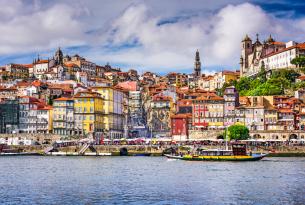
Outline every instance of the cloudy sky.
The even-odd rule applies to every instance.
[[[106,0],[0,0],[0,66],[11,62],[20,63],[31,63],[34,57],[39,54],[44,58],[51,57],[57,47],[61,47],[65,54],[73,55],[77,53],[98,64],[103,65],[108,62],[115,67],[120,67],[124,69],[135,68],[139,70],[148,70],[163,73],[171,71],[192,72],[195,51],[199,48],[204,71],[209,72],[225,69],[237,69],[240,55],[240,41],[248,33],[252,39],[256,39],[255,34],[259,33],[262,41],[271,33],[277,41],[285,41],[294,40],[298,42],[305,42],[305,2],[294,0],[257,0],[253,1],[227,0]]]

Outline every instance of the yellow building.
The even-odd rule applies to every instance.
[[[56,99],[55,98],[53,105],[53,133],[63,135],[73,135],[74,133],[74,102],[73,98],[69,98],[64,97]]]
[[[94,87],[93,86],[92,91],[99,93],[102,96],[104,100],[103,109],[103,121],[105,130],[108,137],[112,139],[116,138],[117,139],[122,138],[124,134],[124,120],[125,122],[124,113],[124,93],[122,90],[111,87],[105,86],[97,86],[99,87]]]
[[[224,125],[224,100],[222,97],[216,96],[211,96],[207,98],[206,103],[208,104],[206,104],[208,112],[207,119],[209,128],[214,129],[222,129]]]
[[[101,136],[104,128],[103,123],[103,117],[102,115],[103,111],[103,107],[104,101],[102,97],[99,93],[88,91],[81,91],[83,92],[78,92],[74,97],[74,125],[75,133],[79,135],[82,135],[91,134],[95,136]]]

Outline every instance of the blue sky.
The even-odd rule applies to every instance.
[[[204,72],[209,73],[224,69],[237,69],[240,55],[240,42],[244,35],[249,34],[254,40],[256,32],[260,34],[260,40],[266,39],[271,33],[277,41],[284,41],[294,40],[298,42],[304,42],[305,22],[305,1],[271,0],[267,1],[259,0],[248,1],[234,0],[190,0],[186,1],[180,0],[86,0],[56,0],[52,1],[42,0],[0,0],[1,7],[0,14],[0,66],[9,63],[31,63],[38,54],[44,58],[51,57],[59,45],[66,54],[72,55],[77,53],[98,64],[103,65],[109,62],[113,66],[125,69],[133,68],[141,71],[148,70],[163,73],[173,71],[192,72],[195,52],[199,48]]]

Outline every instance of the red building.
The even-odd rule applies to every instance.
[[[171,116],[171,135],[173,139],[178,141],[181,140],[188,139],[189,133],[189,129],[192,123],[192,115],[190,114],[178,114]]]
[[[206,119],[209,117],[208,108],[206,103],[207,99],[206,97],[200,97],[195,100],[194,99],[193,106],[193,126],[203,129],[207,129],[208,125],[208,123]]]

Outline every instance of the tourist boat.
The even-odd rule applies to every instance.
[[[226,150],[228,149],[223,150],[215,149],[206,150],[202,149],[197,150],[197,154],[176,155],[172,154],[172,155],[165,154],[166,157],[171,159],[175,159],[193,161],[256,161],[260,160],[266,156],[268,154],[247,154],[246,149],[246,144],[242,143],[235,143],[233,144],[232,145],[232,150]]]

